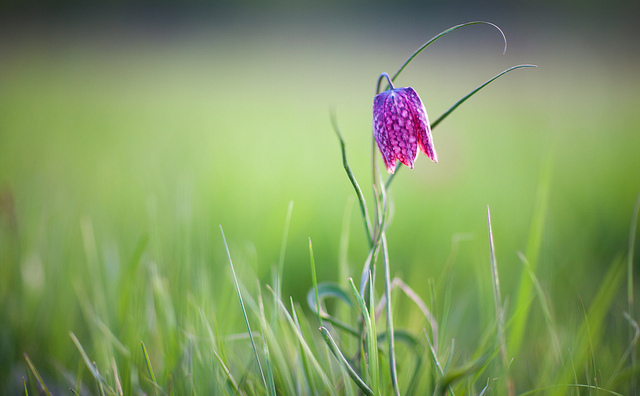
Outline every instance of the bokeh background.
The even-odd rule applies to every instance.
[[[637,16],[640,9],[635,2],[437,2],[433,4],[408,2],[159,2],[4,1],[0,7],[0,229],[2,319],[0,333],[0,359],[6,374],[25,351],[48,362],[69,348],[68,331],[82,332],[83,322],[76,283],[88,278],[93,258],[104,265],[99,276],[108,289],[145,238],[162,274],[185,280],[172,293],[206,293],[231,282],[218,226],[222,224],[241,271],[255,273],[266,284],[278,259],[289,202],[293,207],[285,260],[284,293],[301,302],[311,285],[307,238],[312,239],[320,280],[336,280],[346,212],[349,240],[347,259],[357,278],[367,250],[353,191],[342,167],[339,146],[329,118],[333,110],[346,143],[350,163],[366,194],[370,194],[371,110],[376,80],[381,72],[393,73],[415,48],[445,28],[472,20],[488,20],[502,27],[509,42],[505,56],[499,32],[481,24],[459,30],[438,41],[417,58],[396,81],[399,86],[413,86],[421,96],[432,121],[471,89],[508,67],[526,62],[539,66],[506,75],[469,100],[433,132],[440,162],[434,165],[421,154],[413,171],[401,170],[393,184],[394,216],[388,234],[392,271],[425,297],[429,278],[438,280],[453,273],[455,313],[452,320],[462,344],[473,341],[477,332],[464,332],[476,324],[478,290],[491,288],[486,213],[490,205],[503,296],[512,300],[523,268],[517,253],[526,249],[536,193],[545,167],[549,167],[549,196],[537,275],[560,320],[590,302],[610,264],[626,254],[634,202],[640,189],[640,87]],[[210,268],[215,277],[204,287],[198,276],[200,267]]]

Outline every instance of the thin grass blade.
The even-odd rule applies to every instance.
[[[524,333],[529,324],[528,322],[529,314],[529,306],[532,300],[532,281],[529,272],[535,275],[536,271],[540,249],[548,207],[550,191],[552,168],[552,152],[547,152],[543,160],[538,180],[525,256],[527,261],[527,265],[528,271],[523,271],[519,284],[513,314],[510,321],[509,344],[509,356],[518,356],[524,337]]]
[[[590,352],[594,346],[589,344],[599,345],[603,327],[606,325],[606,314],[610,309],[616,295],[619,291],[626,271],[626,266],[621,257],[614,261],[604,277],[600,286],[586,315],[586,319],[578,330],[574,339],[574,347],[571,348],[572,354],[573,364],[563,370],[558,372],[556,378],[551,382],[556,384],[569,383],[574,377],[574,364],[579,367],[585,367],[590,361]],[[563,394],[560,390],[556,393],[552,393],[558,395]],[[541,383],[540,386],[544,387],[547,384]]]
[[[141,341],[141,346],[148,372],[151,381],[154,386],[155,393],[156,395],[158,394],[157,389],[159,387],[151,362],[148,352],[145,345],[143,341]]]
[[[222,226],[220,224],[220,229],[231,270],[237,295],[240,303],[243,316],[248,333],[252,346],[260,374],[264,385],[266,389],[269,389],[262,367],[253,335],[246,311],[235,272],[230,253],[223,230]]]
[[[46,385],[43,380],[37,369],[29,357],[26,352],[23,355],[26,362],[33,376],[35,377],[36,381],[40,387],[41,391],[45,393],[47,396],[51,396],[51,393]],[[25,381],[25,391],[28,395],[26,384],[26,382],[23,377],[23,381]]]
[[[375,322],[371,321],[375,319],[375,313],[371,314],[367,308],[365,301],[363,300],[355,286],[352,278],[348,278],[349,285],[353,294],[361,309],[365,324],[367,357],[366,362],[369,369],[369,373],[371,380],[371,387],[374,393],[378,393],[380,388],[379,377],[378,357],[377,338],[375,326]],[[370,297],[372,294],[372,286],[370,283]]]
[[[310,236],[309,238],[309,247],[310,259],[312,275],[313,288],[315,295],[315,303],[317,315],[318,323],[321,327],[322,323],[322,319],[321,315],[320,302],[318,290],[318,285],[316,271],[315,262],[312,244]]]
[[[634,304],[633,271],[633,267],[635,244],[637,227],[640,210],[640,192],[637,196],[635,204],[630,227],[627,260],[627,291],[628,311],[629,315],[633,316],[635,311]],[[630,386],[630,392],[637,395],[638,387],[634,373],[636,366],[636,360],[635,349],[632,347],[629,358],[631,371]],[[631,344],[634,345],[637,340],[636,337],[637,324],[635,329],[631,326],[630,333]]]
[[[382,232],[382,249],[384,261],[385,283],[386,312],[387,326],[387,334],[389,346],[389,362],[390,374],[393,388],[395,396],[399,396],[399,388],[397,380],[395,349],[394,339],[393,322],[391,303],[390,269],[386,237],[383,230]]]
[[[490,360],[490,355],[483,355],[483,356],[459,368],[448,370],[439,382],[438,389],[441,396],[456,382],[467,376],[474,374],[484,369]]]
[[[502,305],[498,270],[495,252],[495,248],[492,231],[490,210],[487,204],[487,209],[488,231],[490,247],[490,259],[491,269],[494,300],[494,307],[496,314],[496,320],[498,332],[498,342],[499,342],[503,365],[503,369],[506,370],[508,366],[508,362],[504,332],[504,319],[501,305]]]
[[[291,200],[289,203],[282,240],[281,241],[281,245],[277,269],[277,276],[276,293],[281,300],[282,291],[281,291],[284,268],[285,255],[289,229],[291,220],[294,203]],[[274,311],[278,311],[274,309]]]
[[[262,343],[263,349],[263,353],[265,360],[265,364],[266,378],[268,386],[268,394],[274,396],[276,395],[274,374],[272,366],[273,366],[268,339],[273,340],[272,344],[277,348],[278,344],[273,333],[273,328],[268,327],[264,307],[262,295],[259,281],[256,281],[258,290],[257,292],[260,324],[261,337],[264,342]],[[272,316],[274,324],[276,318],[278,318],[275,311]],[[293,392],[293,386],[291,386],[288,393]],[[278,308],[274,301],[274,308]]]
[[[612,386],[613,384],[621,382],[620,380],[626,376],[624,375],[620,375],[622,368],[629,358],[631,353],[633,352],[637,343],[640,338],[640,327],[638,324],[628,313],[624,312],[623,315],[625,319],[629,322],[630,326],[634,331],[633,337],[629,345],[619,361],[616,367],[613,371],[608,382],[607,386]],[[626,369],[625,372],[627,376],[626,380],[632,381],[635,375],[635,369],[631,366]],[[633,390],[635,383],[630,381],[630,389]]]
[[[555,360],[561,362],[562,362],[562,358],[559,339],[555,330],[555,322],[550,310],[548,301],[538,279],[532,270],[526,257],[522,253],[518,253],[519,256],[524,265],[525,271],[529,276],[536,292],[548,330],[552,340],[552,348]]]
[[[282,302],[278,299],[278,304],[280,308],[285,315],[285,317],[293,330],[296,336],[300,342],[306,355],[309,359],[317,373],[321,378],[323,383],[327,388],[331,394],[335,394],[335,390],[324,371],[317,360],[303,336],[301,332],[296,325],[295,321],[293,319]]]
[[[324,326],[320,327],[320,331],[325,341],[329,347],[331,351],[341,364],[347,371],[350,377],[363,392],[366,396],[372,396],[375,394],[372,390],[361,378],[355,371],[348,362],[331,336],[329,332]]]
[[[239,390],[238,385],[231,373],[227,365],[223,359],[220,355],[216,350],[216,339],[214,335],[213,330],[206,317],[201,307],[199,310],[202,321],[205,326],[211,342],[212,351],[217,360],[225,374],[228,381],[231,385],[235,394],[245,394]]]
[[[302,343],[298,340],[300,358],[302,362],[303,367],[303,371],[307,387],[308,390],[315,389],[315,384],[314,386],[313,378],[310,374],[309,366],[308,361],[303,348]],[[302,331],[295,308],[292,297],[290,299],[290,303],[292,311],[291,313],[298,332],[302,333]]]
[[[545,386],[530,390],[519,394],[519,396],[525,396],[537,394],[548,394],[549,391],[556,391],[558,392],[553,394],[566,394],[565,390],[568,389],[574,388],[577,390],[582,389],[586,389],[589,393],[593,390],[597,392],[597,394],[603,393],[616,396],[623,396],[623,394],[610,390],[600,387],[592,385],[580,384],[559,384],[557,385],[553,385]]]
[[[96,381],[100,385],[105,386],[110,393],[115,393],[115,391],[109,386],[104,378],[97,369],[87,354],[79,341],[73,332],[69,332],[70,337],[80,353],[82,359],[92,375]]]

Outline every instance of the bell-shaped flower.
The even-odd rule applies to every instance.
[[[385,91],[375,96],[373,107],[373,127],[375,140],[381,152],[386,167],[389,173],[394,173],[397,160],[409,168],[413,168],[414,162],[417,157],[417,146],[428,158],[437,163],[437,155],[433,144],[427,112],[421,100],[415,90],[409,86],[402,88],[393,88]]]

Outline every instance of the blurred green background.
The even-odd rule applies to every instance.
[[[320,280],[336,280],[344,214],[350,213],[348,261],[357,278],[367,249],[352,188],[342,168],[338,142],[331,128],[330,113],[334,111],[343,134],[351,166],[367,194],[370,186],[371,108],[378,73],[393,72],[423,42],[452,25],[482,18],[502,26],[510,45],[504,56],[500,34],[487,26],[470,26],[443,38],[416,59],[397,80],[397,85],[415,87],[433,121],[460,97],[500,71],[515,64],[534,63],[539,67],[510,73],[469,100],[433,132],[440,163],[432,164],[421,154],[413,171],[402,169],[393,185],[394,217],[388,233],[392,270],[424,297],[428,278],[440,279],[456,238],[464,239],[446,273],[454,273],[456,315],[451,319],[463,346],[478,316],[478,290],[490,288],[486,206],[490,205],[503,297],[512,300],[523,266],[516,253],[526,248],[536,190],[544,164],[551,166],[550,192],[538,276],[561,323],[584,302],[587,306],[612,261],[626,254],[632,209],[640,187],[640,90],[638,34],[630,19],[638,7],[630,3],[490,3],[481,7],[466,3],[423,5],[355,2],[351,4],[253,3],[180,6],[176,3],[94,4],[71,2],[4,3],[0,26],[0,229],[2,322],[0,332],[0,360],[8,371],[25,351],[42,359],[56,359],[69,346],[68,331],[81,332],[84,325],[74,284],[98,276],[109,290],[144,238],[149,238],[148,252],[166,278],[183,280],[173,293],[210,294],[230,279],[218,225],[222,225],[242,273],[254,272],[267,284],[278,257],[289,201],[294,203],[285,261],[284,293],[301,302],[311,285],[307,237],[312,238]],[[201,266],[214,274],[205,286],[199,276]],[[99,275],[90,274],[94,258],[104,267]]]

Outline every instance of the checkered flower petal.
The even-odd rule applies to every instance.
[[[413,88],[407,87],[387,90],[375,96],[373,108],[373,122],[374,136],[383,158],[386,167],[389,173],[394,173],[397,160],[408,167],[412,169],[416,158],[418,146],[433,162],[437,162],[437,155],[434,148],[426,109],[418,95]]]

